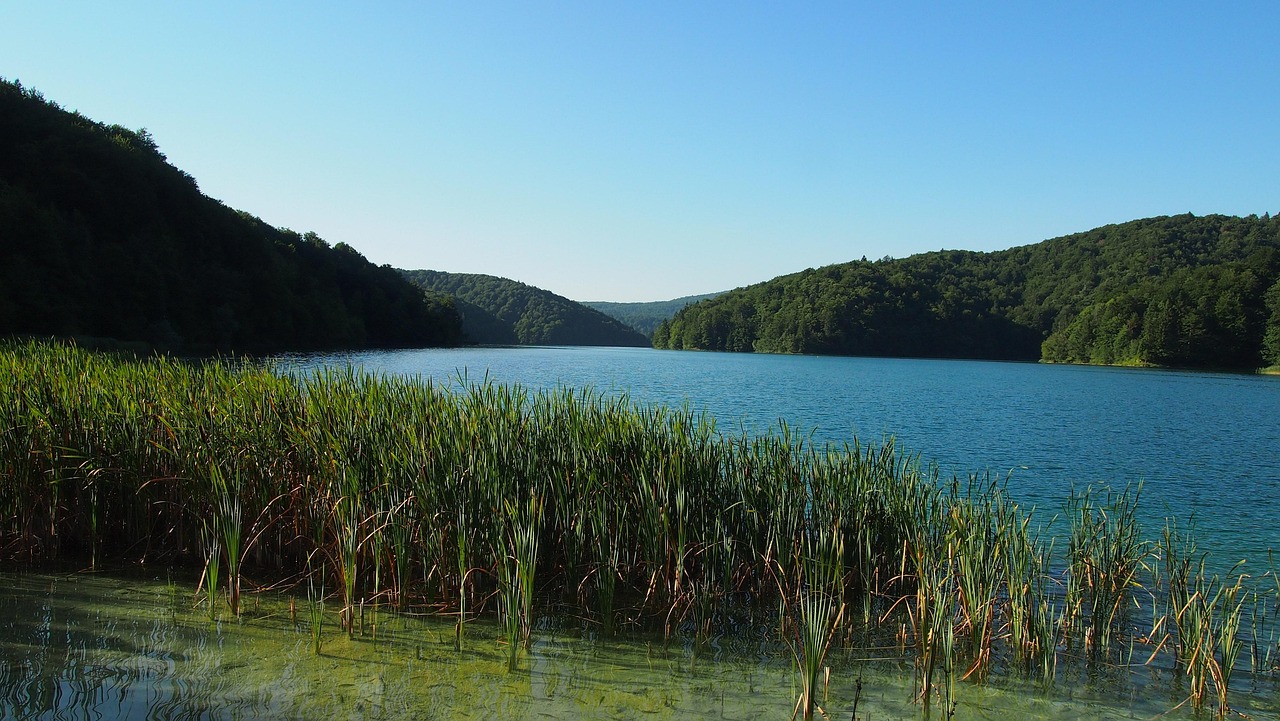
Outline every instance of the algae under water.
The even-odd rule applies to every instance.
[[[791,717],[800,683],[786,650],[765,632],[715,638],[702,647],[681,635],[664,644],[661,638],[638,633],[605,640],[575,619],[541,623],[515,671],[509,671],[500,628],[493,621],[471,621],[464,650],[455,651],[452,618],[367,609],[364,630],[350,637],[339,630],[335,608],[327,611],[320,654],[314,654],[304,595],[291,612],[290,596],[268,592],[245,597],[239,619],[225,608],[211,621],[192,584],[104,573],[2,573],[0,581],[0,718],[215,719],[264,718],[746,719]],[[981,685],[957,681],[955,719],[1194,718],[1187,707],[1175,708],[1184,694],[1170,671],[1139,665],[1134,668],[1064,671],[1053,689],[1007,677]],[[873,719],[947,717],[943,703],[926,707],[912,700],[912,665],[893,650],[836,649],[828,656],[832,676],[821,705],[835,718]],[[1234,708],[1251,718],[1276,718],[1274,680],[1242,678],[1240,684],[1262,684],[1262,688],[1236,690]]]

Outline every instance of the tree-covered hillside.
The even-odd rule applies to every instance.
[[[470,342],[485,344],[644,346],[651,345],[648,338],[617,320],[562,296],[512,280],[480,274],[451,273],[427,270],[400,271],[409,280],[425,290],[454,298],[463,315],[463,333]]]
[[[707,294],[683,297],[665,301],[627,303],[623,302],[588,301],[581,304],[601,312],[648,336],[652,336],[653,333],[662,322],[671,318],[682,308],[696,302],[716,297],[721,293]]]
[[[742,351],[892,356],[955,357],[1198,367],[1250,368],[1280,360],[1280,218],[1183,215],[1139,220],[998,252],[937,251],[897,260],[858,261],[787,275],[689,306],[654,332],[655,347]]]
[[[275,228],[202,195],[192,177],[169,164],[148,133],[97,122],[48,102],[37,92],[0,79],[0,334],[76,336],[109,339],[187,353],[238,352],[456,344],[460,338],[460,317],[446,298],[428,298],[389,267],[376,267],[342,242],[332,247],[317,236]]]

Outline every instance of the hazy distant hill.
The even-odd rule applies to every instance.
[[[449,302],[428,298],[389,267],[376,267],[345,243],[331,247],[317,236],[278,229],[202,195],[192,177],[169,164],[147,132],[99,123],[48,102],[38,93],[0,79],[0,334],[86,336],[191,353],[456,344],[460,338],[460,318]]]
[[[463,317],[463,332],[470,342],[488,344],[635,346],[650,346],[648,338],[617,320],[586,306],[550,292],[515,281],[488,275],[452,273],[427,270],[400,271],[408,279],[425,290],[455,298]]]
[[[650,337],[662,321],[669,319],[686,306],[704,300],[716,297],[722,293],[711,293],[702,295],[688,296],[666,301],[628,303],[597,301],[582,302],[582,304],[599,311],[621,322]]]
[[[859,261],[807,270],[730,292],[682,310],[655,331],[655,347],[794,353],[982,358],[1116,364],[1151,364],[1191,367],[1251,368],[1280,361],[1280,218],[1184,215],[1132,221],[998,252],[937,251],[898,260]]]

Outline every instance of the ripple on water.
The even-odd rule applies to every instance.
[[[321,656],[312,655],[309,631],[288,619],[287,600],[267,597],[241,619],[210,623],[206,610],[174,605],[159,583],[99,575],[70,580],[35,574],[0,574],[0,605],[7,620],[0,627],[0,716],[20,718],[285,718],[318,720],[381,718],[640,719],[735,719],[786,718],[799,691],[786,651],[751,634],[744,640],[726,637],[703,649],[680,636],[668,644],[646,637],[601,640],[577,628],[539,630],[531,655],[522,655],[518,671],[509,674],[497,627],[481,620],[469,628],[465,653],[453,651],[450,621],[380,614],[378,639],[345,636],[329,625]],[[1152,718],[1178,705],[1174,682],[1164,670],[1143,668],[1135,673],[1116,668],[1102,673],[1068,672],[1050,693],[1013,678],[998,676],[983,686],[959,682],[957,718],[1097,719]],[[835,649],[829,658],[833,679],[824,703],[834,718],[847,718],[856,704],[861,718],[914,718],[921,708],[911,701],[912,668],[888,650],[885,662],[863,662],[858,652]],[[1275,680],[1259,678],[1256,692],[1238,694],[1237,704],[1254,718],[1275,717]],[[48,628],[76,628],[82,640],[90,627],[105,631],[102,642],[66,646],[67,635],[43,633]],[[125,597],[113,592],[125,586],[157,591]],[[1163,718],[1190,718],[1182,708]],[[75,594],[60,595],[65,586],[75,586]]]

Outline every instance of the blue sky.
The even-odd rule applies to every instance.
[[[656,300],[726,289],[829,263],[950,248],[996,250],[1141,217],[1189,212],[1249,215],[1280,211],[1280,2],[832,3],[603,2],[489,3],[32,2],[0,6],[0,75],[39,89],[46,97],[101,121],[149,129],[172,163],[194,175],[205,193],[275,224],[349,243],[378,264],[508,276],[580,300]]]

